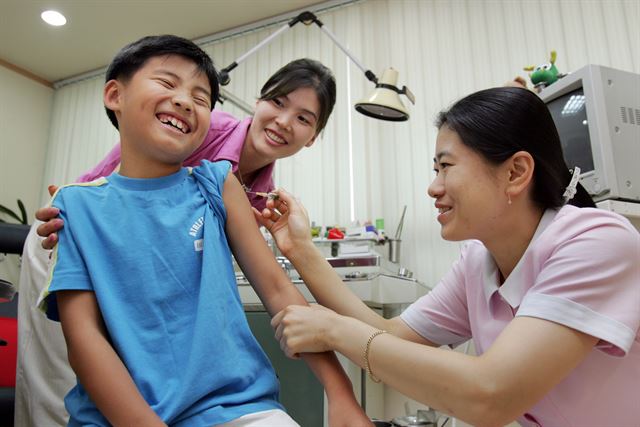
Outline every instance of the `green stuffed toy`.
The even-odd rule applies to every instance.
[[[564,77],[566,74],[560,74],[555,64],[557,55],[556,51],[551,51],[550,58],[550,62],[539,65],[535,67],[533,66],[529,66],[524,68],[525,71],[530,71],[529,76],[536,92],[540,92],[541,90],[555,82],[560,78]]]

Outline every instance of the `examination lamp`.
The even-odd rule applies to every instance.
[[[392,68],[385,70],[380,82],[373,72],[362,65],[336,38],[312,12],[306,11],[300,14],[238,58],[219,72],[219,80],[221,85],[226,86],[230,81],[229,73],[250,56],[259,50],[281,34],[301,21],[306,25],[316,24],[356,65],[364,73],[367,78],[375,84],[375,89],[371,96],[359,102],[355,106],[356,111],[373,118],[389,121],[405,121],[409,119],[409,113],[400,99],[400,95],[405,95],[415,105],[415,97],[405,85],[400,89],[396,87],[398,72]]]

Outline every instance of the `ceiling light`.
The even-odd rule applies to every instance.
[[[53,10],[49,10],[42,12],[41,17],[44,21],[50,25],[55,26],[62,26],[66,24],[66,20],[65,16],[58,12]]]

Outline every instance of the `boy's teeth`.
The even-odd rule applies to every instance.
[[[159,120],[163,123],[168,124],[170,124],[175,127],[182,131],[183,133],[187,133],[188,131],[188,125],[185,123],[171,116],[162,114],[158,116]]]

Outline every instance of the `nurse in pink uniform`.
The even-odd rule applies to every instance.
[[[256,211],[256,216],[271,232],[281,250],[295,266],[322,307],[288,307],[273,318],[276,335],[288,355],[336,349],[366,370],[372,377],[437,410],[477,426],[500,426],[516,420],[523,426],[606,426],[629,427],[640,426],[640,234],[623,216],[597,209],[578,181],[580,170],[564,163],[558,133],[545,105],[534,93],[518,87],[485,89],[464,98],[439,115],[434,165],[436,175],[427,192],[435,201],[443,239],[466,242],[456,263],[431,292],[417,301],[396,319],[382,319],[348,291],[310,241],[307,212],[291,195],[280,189],[280,200],[266,203],[273,210]],[[436,347],[457,345],[473,339],[477,357]]]

